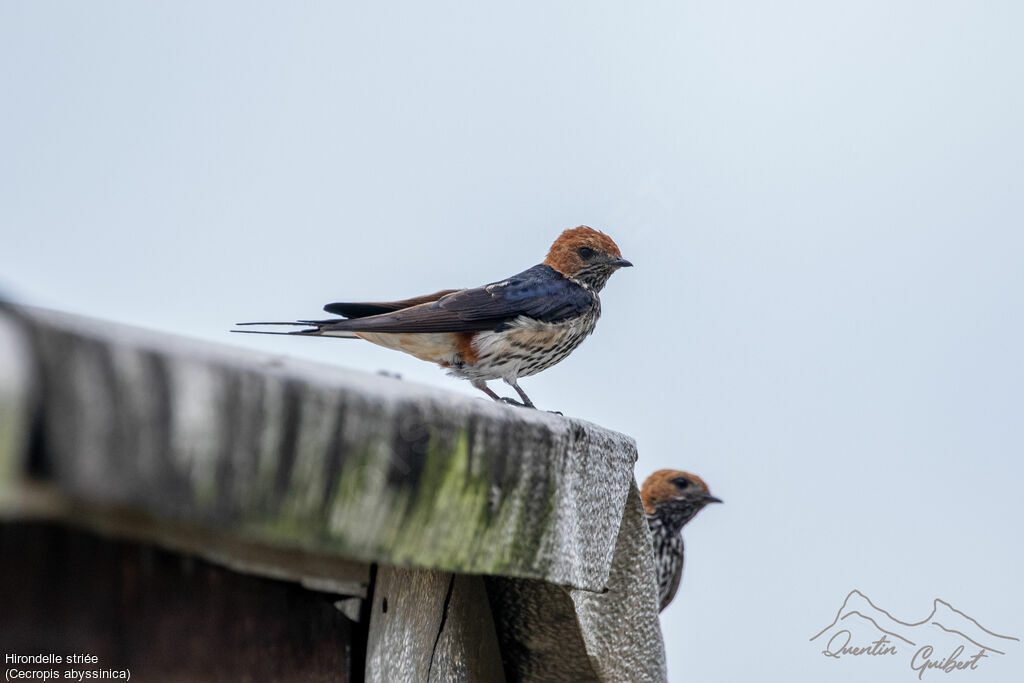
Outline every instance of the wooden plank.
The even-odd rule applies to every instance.
[[[448,572],[381,567],[378,571],[374,592],[367,648],[366,681],[504,681],[495,630],[481,577],[457,576]]]
[[[444,607],[453,576],[450,572],[403,569],[381,566],[378,571],[374,588],[366,660],[366,681],[427,681],[432,653],[441,625]]]

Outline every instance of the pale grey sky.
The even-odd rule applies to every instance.
[[[1024,459],[1024,132],[1024,6],[1017,2],[676,1],[638,3],[412,3],[0,2],[0,288],[24,301],[263,350],[373,370],[473,394],[473,389],[410,357],[352,341],[235,337],[226,332],[236,320],[317,316],[326,301],[401,297],[495,280],[537,263],[560,230],[583,222],[610,233],[636,266],[611,278],[597,332],[568,361],[522,384],[536,403],[629,433],[639,444],[638,479],[663,466],[700,473],[726,504],[703,512],[686,531],[688,558],[682,589],[662,619],[673,680],[910,681],[917,675],[904,663],[825,658],[807,639],[831,621],[847,592],[856,587],[904,621],[927,617],[933,597],[943,598],[997,632],[1024,637],[1023,463]],[[1024,646],[954,676],[968,682],[1024,680]]]

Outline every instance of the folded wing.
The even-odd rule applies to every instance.
[[[521,316],[545,322],[556,323],[582,315],[596,306],[596,296],[590,291],[563,276],[548,266],[538,265],[513,277],[481,287],[447,293],[435,300],[389,311],[334,322],[318,321],[319,333],[342,332],[414,333],[460,332],[504,329]],[[333,312],[363,313],[373,309],[352,307],[392,306],[403,302],[391,304],[331,304],[326,310]]]
[[[459,291],[455,289],[450,289],[423,296],[392,302],[354,303],[340,302],[324,305],[324,311],[351,319],[359,318],[388,313],[426,303],[434,302],[446,295]]]

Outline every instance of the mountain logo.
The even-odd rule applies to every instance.
[[[975,619],[941,599],[934,599],[930,615],[918,622],[902,621],[876,605],[861,591],[853,590],[846,597],[832,622],[809,639],[822,647],[821,654],[832,659],[855,657],[908,658],[911,668],[921,680],[927,670],[948,673],[978,669],[991,656],[1003,656],[1020,647],[1020,638],[1000,634],[985,627]]]

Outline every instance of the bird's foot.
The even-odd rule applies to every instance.
[[[506,404],[518,407],[525,408],[535,409],[535,406],[517,401],[514,399],[506,397],[500,397],[499,401]]]

